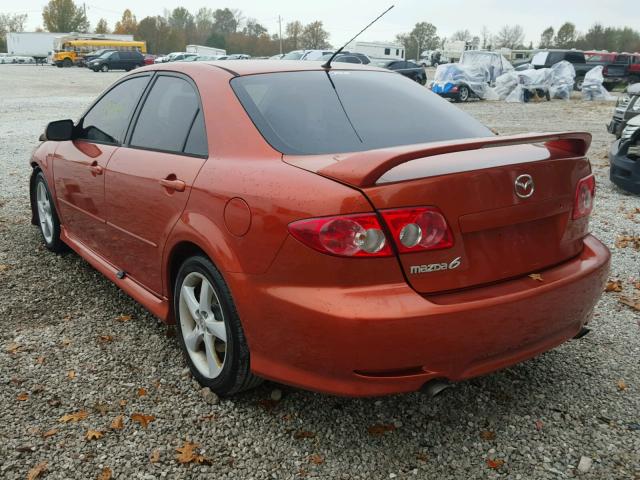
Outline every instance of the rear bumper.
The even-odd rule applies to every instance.
[[[575,336],[587,321],[602,292],[608,275],[610,256],[608,249],[591,235],[584,239],[584,249],[578,257],[542,272],[542,282],[526,277],[459,292],[426,297],[417,293],[404,283],[357,288],[251,285],[251,302],[237,302],[251,351],[252,370],[260,376],[307,389],[348,396],[373,396],[416,391],[431,379],[464,380],[510,366],[549,350]],[[250,282],[247,277],[231,276],[232,292],[236,284]]]
[[[620,150],[620,139],[612,144],[609,154],[610,162],[610,179],[612,183],[629,192],[636,194],[640,194],[640,159],[634,160],[630,158],[626,155],[626,148]]]

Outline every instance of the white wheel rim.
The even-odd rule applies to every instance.
[[[37,192],[36,197],[39,222],[42,234],[47,243],[51,242],[53,238],[53,219],[50,201],[46,188],[43,182],[39,181],[37,185]]]
[[[468,90],[465,88],[464,87],[461,91],[461,96],[460,94],[462,101],[467,100],[469,93],[468,95]]]
[[[200,374],[209,379],[213,379],[219,376],[223,368],[226,358],[227,332],[219,299],[215,290],[205,276],[196,272],[192,272],[185,277],[180,288],[179,307],[179,318],[182,334],[189,357]]]

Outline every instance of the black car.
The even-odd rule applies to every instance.
[[[610,164],[610,180],[615,184],[621,188],[635,194],[640,194],[640,116],[637,116],[630,120],[623,131],[620,139],[614,142],[609,152]]]
[[[397,59],[395,60],[385,60],[376,62],[377,66],[389,69],[409,78],[425,86],[427,79],[426,72],[423,67],[412,61],[408,61]]]
[[[114,51],[104,53],[103,55],[87,63],[88,67],[96,72],[100,71],[105,72],[112,70],[123,70],[128,71],[138,67],[145,66],[144,57],[139,51]]]
[[[98,58],[106,53],[110,52],[117,51],[116,49],[100,49],[89,53],[83,57],[82,62],[85,66],[91,61]]]

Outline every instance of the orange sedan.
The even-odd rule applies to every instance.
[[[176,323],[187,363],[198,382],[225,396],[257,385],[262,377],[321,392],[355,396],[382,395],[423,389],[435,393],[445,385],[516,364],[582,334],[602,290],[609,268],[609,251],[588,232],[596,184],[586,155],[592,138],[586,133],[558,133],[500,137],[462,111],[405,77],[373,67],[339,63],[328,68],[317,62],[227,61],[160,64],[139,69],[109,87],[77,121],[65,120],[50,123],[30,162],[33,223],[39,226],[45,246],[56,253],[68,246],[163,321]]]

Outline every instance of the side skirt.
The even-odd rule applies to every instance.
[[[148,290],[134,280],[127,276],[121,279],[117,277],[118,269],[80,241],[69,235],[64,226],[61,226],[61,237],[63,241],[94,268],[115,284],[128,295],[142,305],[154,315],[161,319],[165,323],[171,323],[170,309],[169,300],[163,297],[159,297]]]

